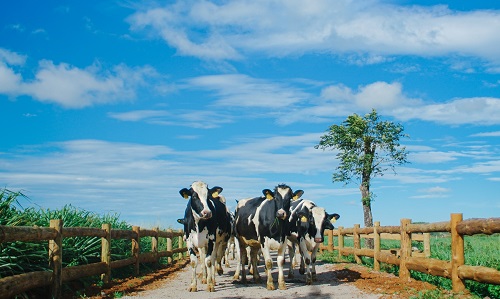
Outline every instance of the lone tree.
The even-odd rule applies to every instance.
[[[355,180],[360,184],[359,188],[361,192],[365,228],[373,226],[373,221],[371,207],[373,195],[370,190],[371,178],[378,176],[382,176],[389,168],[395,172],[395,166],[409,162],[406,159],[408,153],[405,147],[400,146],[399,141],[401,137],[408,137],[408,135],[403,133],[404,129],[402,125],[387,121],[382,121],[374,108],[371,112],[363,116],[355,114],[348,116],[346,120],[340,125],[331,125],[326,134],[322,136],[319,144],[314,147],[317,149],[336,149],[340,152],[336,155],[340,160],[339,165],[333,175],[333,182],[342,182],[346,185]]]

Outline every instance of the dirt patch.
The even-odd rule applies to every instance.
[[[83,291],[78,292],[84,294],[86,298],[96,299],[99,298],[117,298],[123,296],[124,294],[133,295],[143,291],[152,290],[161,287],[164,281],[174,279],[180,273],[179,271],[189,264],[189,259],[178,261],[168,265],[162,266],[154,272],[148,273],[141,273],[140,276],[122,279],[114,279],[109,283],[103,286],[99,286],[95,284],[88,287]],[[63,298],[68,299],[81,297],[75,292],[64,294]]]

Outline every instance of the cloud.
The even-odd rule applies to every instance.
[[[282,84],[255,78],[239,74],[232,74],[230,75],[218,75],[197,77],[187,80],[191,88],[204,89],[214,91],[214,96],[218,98],[213,104],[217,106],[235,107],[256,108],[283,108],[297,103],[307,98],[308,94],[287,84]]]
[[[135,110],[137,111],[133,111],[118,113],[111,112],[107,114],[109,117],[124,121],[130,121],[134,122],[139,121],[146,119],[152,119],[159,117],[167,116],[170,114],[166,111],[160,110]]]
[[[154,70],[149,67],[130,68],[124,65],[118,65],[107,71],[103,70],[96,64],[83,69],[64,63],[56,64],[48,60],[41,60],[32,80],[23,78],[21,74],[16,71],[13,66],[23,66],[27,57],[0,48],[0,92],[15,97],[25,95],[42,102],[56,104],[66,108],[77,109],[95,105],[113,103],[123,101],[130,101],[136,98],[136,89],[147,83],[145,79],[156,75]]]
[[[394,115],[403,120],[416,119],[454,125],[475,123],[473,124],[491,125],[500,123],[500,98],[477,97],[473,98],[465,98],[452,100],[446,103],[434,104],[429,104],[411,107],[400,107],[393,110]]]
[[[484,132],[471,135],[471,137],[500,137],[500,131],[495,131],[491,132]]]
[[[172,47],[177,48],[178,54],[193,56],[204,59],[236,60],[250,52],[262,53],[272,56],[301,55],[307,53],[327,52],[351,56],[357,52],[365,63],[377,63],[392,55],[413,55],[425,57],[451,55],[480,58],[498,64],[500,60],[500,54],[496,50],[500,44],[500,23],[497,22],[500,12],[495,10],[454,11],[443,5],[435,6],[402,6],[375,1],[362,2],[344,1],[317,1],[304,7],[303,2],[285,0],[268,2],[264,1],[254,2],[242,0],[218,3],[203,1],[178,2],[160,7],[144,7],[127,19],[135,31],[148,30],[150,34],[161,38]]]
[[[423,193],[425,194],[412,196],[410,197],[416,199],[433,198],[444,198],[450,196],[447,194],[451,191],[450,189],[437,186],[429,188],[418,190],[418,192]]]

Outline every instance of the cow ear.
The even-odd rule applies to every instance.
[[[181,219],[177,219],[177,222],[181,224],[185,224],[185,219],[183,218]]]
[[[264,195],[267,198],[265,199],[271,200],[275,197],[274,196],[273,192],[269,189],[265,189],[262,191]]]
[[[302,190],[296,190],[293,195],[293,199],[294,201],[297,200],[303,195],[304,191]]]
[[[212,198],[216,198],[219,197],[219,193],[221,193],[223,189],[222,187],[216,186],[210,189],[210,190],[212,197]]]
[[[186,199],[188,199],[191,194],[190,190],[186,188],[184,188],[179,191],[179,192],[182,197]]]
[[[337,219],[338,220],[340,217],[340,215],[335,213],[333,214],[331,214],[327,216],[329,220],[331,223],[335,223]]]

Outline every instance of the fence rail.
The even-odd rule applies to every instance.
[[[0,226],[0,243],[17,241],[26,242],[36,242],[49,241],[49,249],[48,262],[52,271],[37,271],[0,278],[0,298],[10,298],[16,295],[37,287],[51,286],[51,298],[61,298],[61,283],[89,276],[101,275],[102,282],[109,282],[112,269],[124,267],[130,265],[134,265],[135,274],[139,275],[139,263],[157,263],[161,257],[168,257],[170,262],[174,254],[182,254],[187,251],[183,239],[183,232],[170,230],[162,231],[158,229],[143,229],[133,225],[132,230],[112,229],[110,224],[103,224],[101,229],[85,227],[63,227],[63,220],[50,220],[50,227],[30,227]],[[71,237],[101,237],[101,262],[62,268],[62,239]],[[111,261],[111,243],[113,239],[132,239],[131,257],[124,259]],[[141,252],[140,239],[146,237],[152,237],[151,252]],[[166,251],[158,251],[158,238],[166,238]],[[172,248],[172,238],[178,238],[178,248]]]
[[[375,222],[374,227],[361,228],[358,223],[352,228],[340,228],[326,231],[327,239],[327,245],[322,246],[321,249],[333,252],[333,240],[335,235],[338,239],[338,249],[339,256],[354,255],[356,263],[361,263],[361,256],[374,258],[374,270],[380,271],[380,263],[386,263],[399,266],[399,277],[407,281],[410,277],[409,269],[435,276],[439,276],[451,279],[453,292],[458,293],[466,290],[464,280],[472,280],[484,283],[500,285],[500,272],[496,269],[480,266],[465,265],[464,235],[489,234],[500,233],[500,218],[476,219],[463,220],[462,214],[451,214],[450,221],[426,224],[412,224],[410,219],[401,219],[401,226],[380,226],[380,222]],[[448,261],[430,258],[430,238],[428,237],[430,232],[442,232],[451,234],[451,260]],[[380,245],[381,239],[395,239],[394,234],[400,241],[400,249],[395,251],[381,250]],[[411,241],[424,241],[424,254],[412,251]],[[360,238],[374,238],[374,249],[361,248]],[[347,236],[352,236],[354,240],[353,247],[346,247],[343,240]]]

